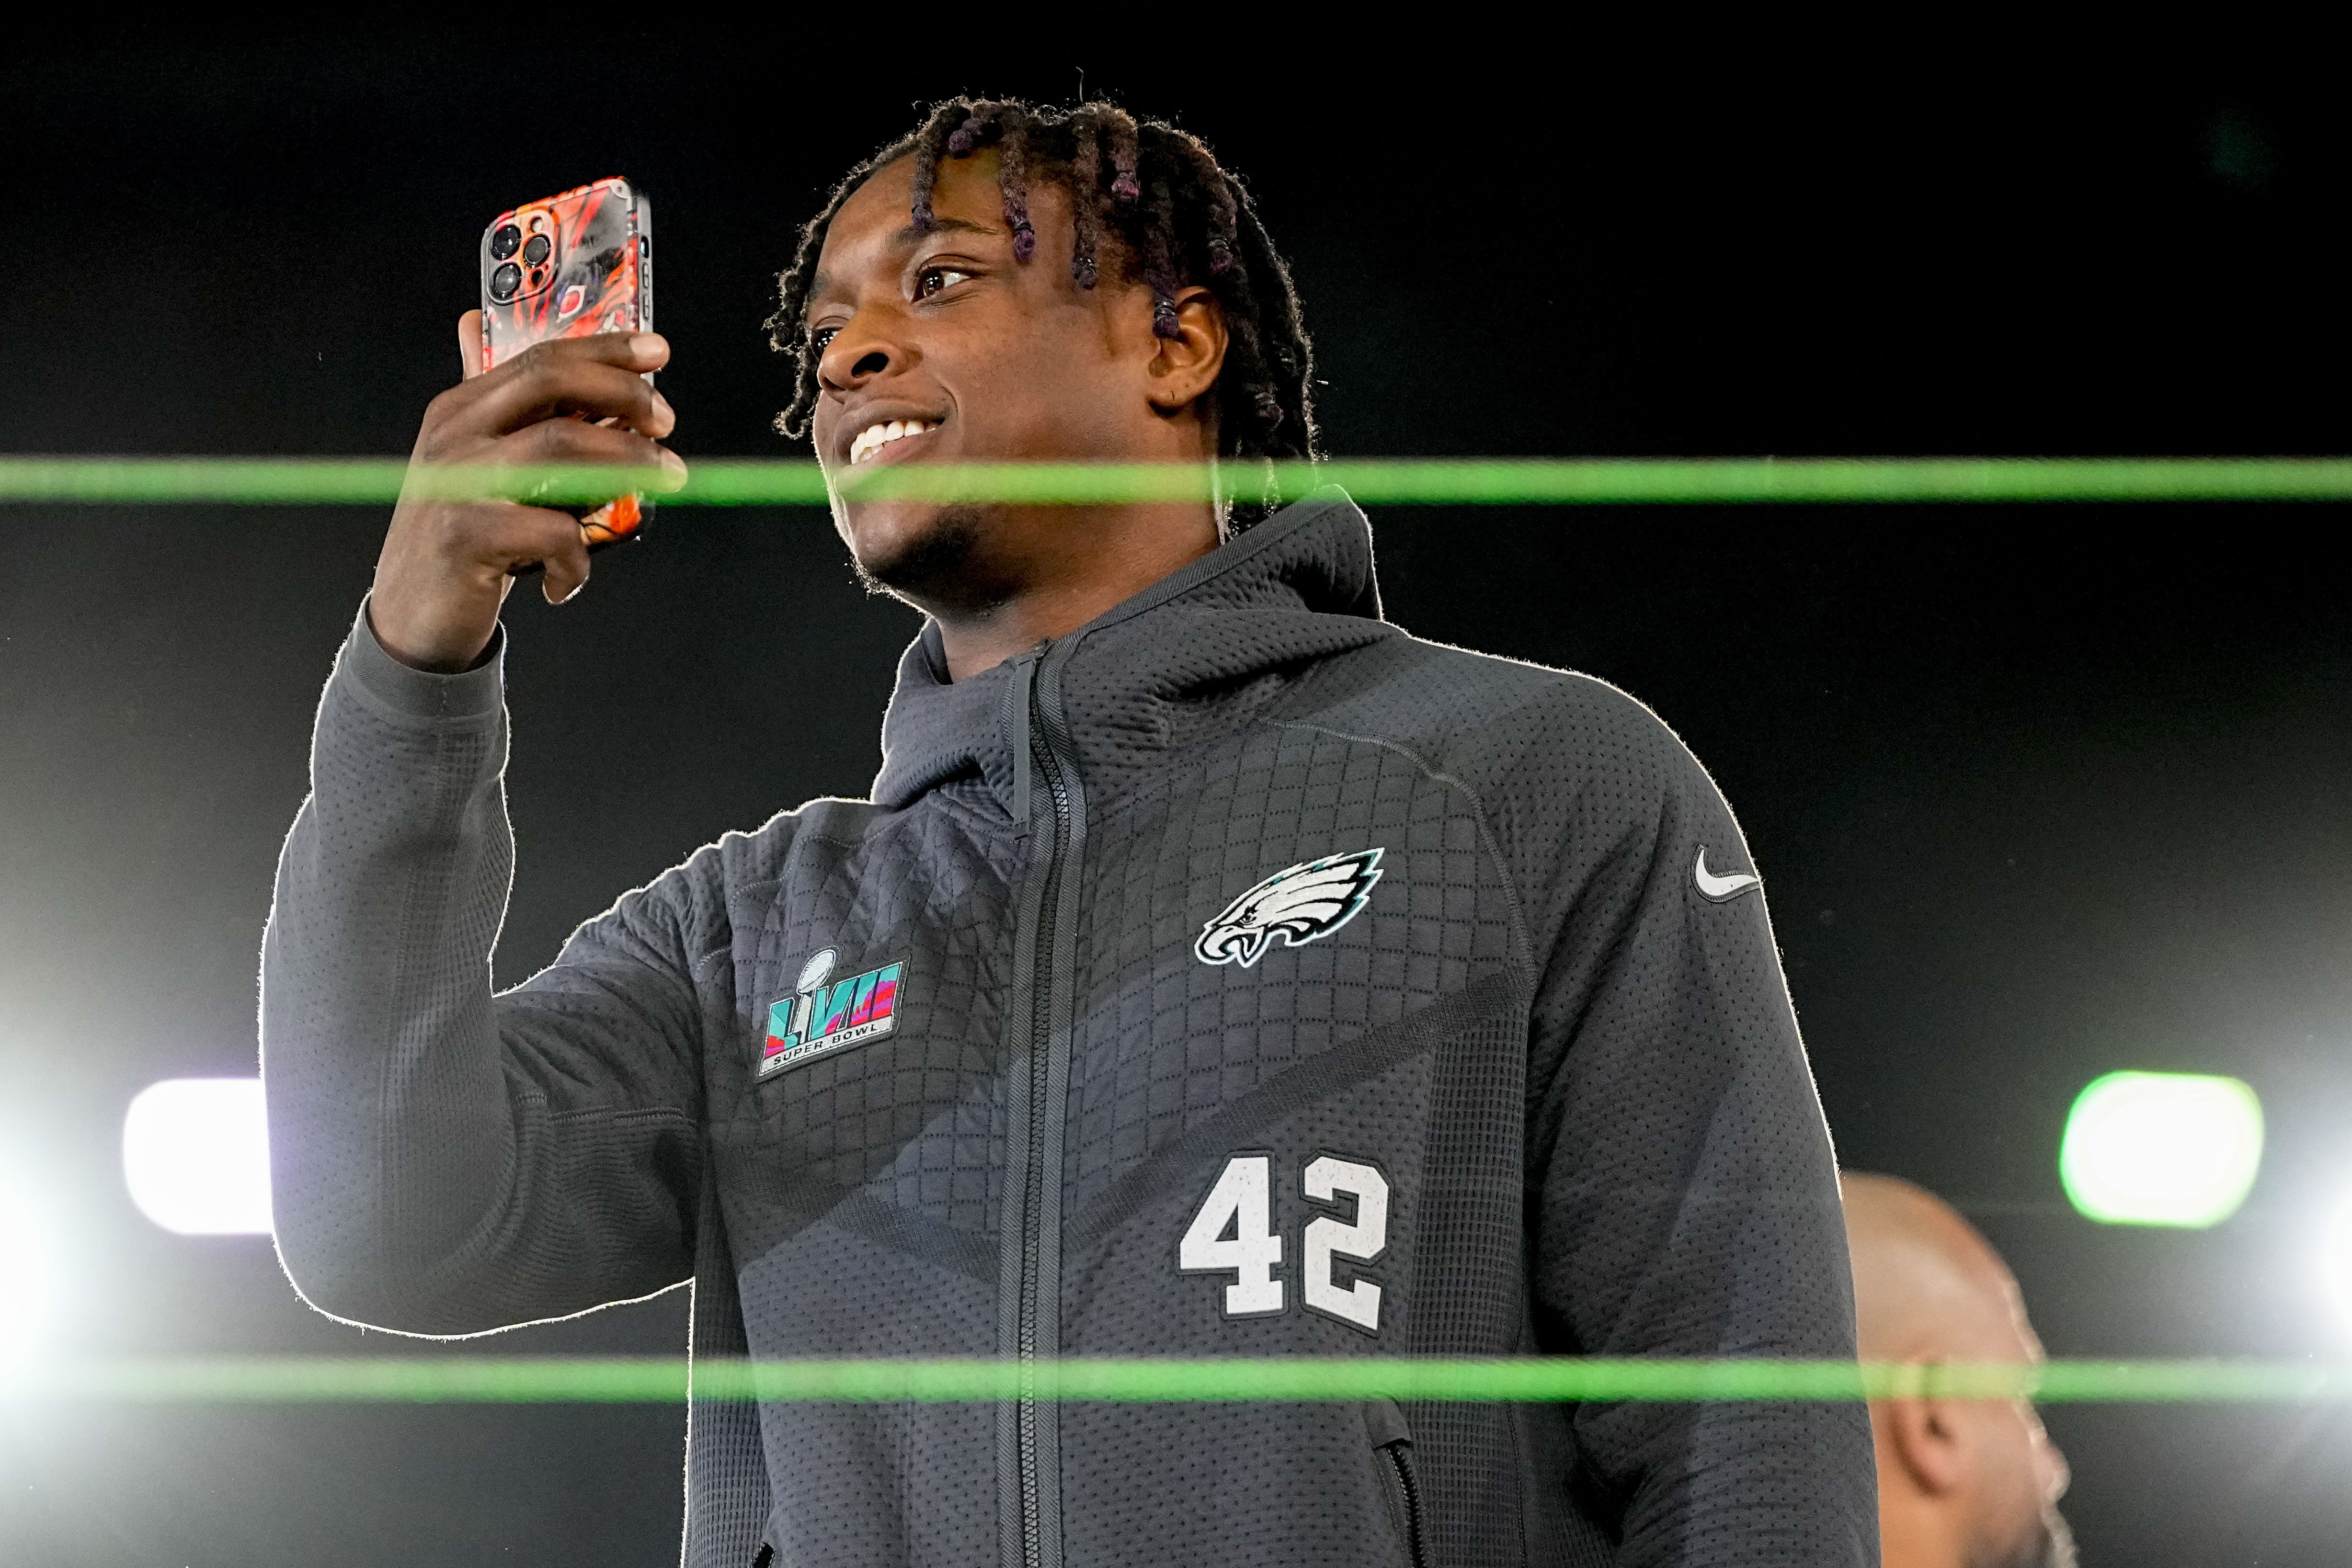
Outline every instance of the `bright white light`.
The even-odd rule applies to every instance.
[[[2260,1102],[2250,1086],[2233,1077],[2124,1071],[2104,1075],[2083,1090],[2068,1118],[2061,1150],[2061,1180],[2078,1211],[2101,1223],[2203,1228],[2217,1224],[2237,1211],[2254,1184],[2264,1142]]]
[[[43,1336],[48,1314],[51,1266],[47,1236],[22,1191],[16,1173],[0,1170],[0,1259],[5,1259],[5,1271],[0,1271],[0,1383],[36,1351]]]
[[[2348,1194],[2338,1204],[2324,1231],[2320,1259],[2324,1287],[2347,1332],[2352,1330],[2352,1194]]]
[[[179,1079],[154,1083],[135,1096],[125,1117],[123,1152],[126,1182],[134,1202],[148,1218],[167,1230],[190,1235],[268,1234],[271,1228],[268,1152],[262,1086],[258,1079]]]

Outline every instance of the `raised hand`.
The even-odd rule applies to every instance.
[[[492,371],[481,371],[480,312],[469,310],[458,321],[465,379],[429,403],[411,460],[412,482],[396,507],[378,564],[368,615],[377,639],[394,657],[418,669],[453,673],[471,666],[488,647],[518,567],[543,566],[542,592],[551,603],[563,603],[585,583],[591,567],[581,525],[570,512],[511,501],[437,499],[413,477],[427,466],[537,467],[558,465],[643,468],[685,480],[686,465],[658,443],[675,429],[675,412],[641,375],[667,363],[669,346],[658,334],[622,333],[542,341]]]

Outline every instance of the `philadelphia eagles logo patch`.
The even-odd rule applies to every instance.
[[[1353,918],[1367,904],[1372,888],[1383,874],[1379,868],[1382,847],[1295,864],[1266,878],[1239,896],[1204,926],[1194,946],[1195,956],[1207,964],[1254,966],[1278,936],[1286,946],[1296,947],[1328,936]]]

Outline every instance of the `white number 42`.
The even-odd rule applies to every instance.
[[[1232,1155],[1192,1218],[1178,1247],[1178,1268],[1183,1273],[1228,1272],[1236,1278],[1222,1291],[1222,1313],[1229,1318],[1281,1314],[1287,1305],[1285,1281],[1275,1273],[1284,1256],[1284,1239],[1273,1228],[1273,1156],[1262,1153]],[[1372,1164],[1324,1154],[1307,1163],[1301,1174],[1301,1191],[1308,1200],[1338,1207],[1342,1195],[1354,1199],[1353,1221],[1329,1215],[1314,1218],[1303,1228],[1301,1293],[1306,1308],[1372,1333],[1379,1330],[1381,1286],[1360,1278],[1343,1285],[1334,1278],[1334,1259],[1370,1264],[1386,1251],[1390,1186],[1385,1175]]]

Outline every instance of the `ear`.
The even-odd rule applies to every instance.
[[[1214,386],[1223,367],[1228,343],[1227,328],[1221,303],[1207,287],[1190,285],[1174,294],[1176,336],[1157,338],[1158,351],[1147,368],[1147,396],[1152,407],[1161,413],[1174,413],[1193,403]]]
[[[1881,1406],[1889,1438],[1889,1448],[1920,1492],[1931,1497],[1947,1497],[1959,1490],[1968,1479],[1969,1458],[1960,1419],[1962,1413],[1956,1402],[1937,1398],[1906,1397],[1885,1400]]]

